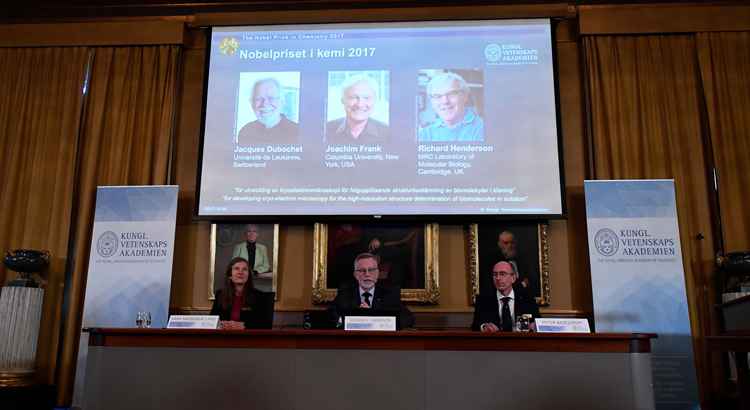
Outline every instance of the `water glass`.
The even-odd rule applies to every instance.
[[[532,316],[531,314],[522,314],[517,317],[516,323],[515,330],[521,332],[530,332],[531,330],[530,326],[531,322]]]
[[[152,321],[151,314],[149,311],[138,311],[136,315],[136,327],[141,328],[150,328],[151,326]]]

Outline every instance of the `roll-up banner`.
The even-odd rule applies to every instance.
[[[175,235],[178,186],[120,186],[116,187],[98,187],[87,280],[83,320],[83,327],[135,327],[136,312],[143,311],[151,313],[152,327],[161,328],[167,324]]]
[[[693,355],[691,334],[673,180],[585,180],[585,192],[595,325],[596,332],[624,332],[657,333],[659,338],[652,340],[652,369],[656,409],[700,409]]]
[[[175,235],[178,186],[99,186],[97,190],[94,221],[87,277],[82,324],[83,328],[100,327],[135,328],[137,312],[150,312],[151,327],[160,328],[167,327]],[[73,401],[74,406],[85,408],[84,398],[85,370],[87,359],[87,333],[82,333],[80,341]]]

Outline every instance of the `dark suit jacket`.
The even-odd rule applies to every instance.
[[[255,289],[251,289],[248,293],[243,307],[240,313],[240,319],[245,325],[245,329],[272,329],[274,309],[274,293],[268,293],[259,291]],[[230,320],[231,312],[231,306],[227,309],[223,309],[221,305],[221,300],[224,290],[217,290],[215,298],[210,314],[219,316],[222,321]]]
[[[399,311],[399,322],[401,328],[409,328],[414,326],[414,317],[408,308],[402,304],[401,297],[400,288],[387,285],[379,282],[375,287],[375,295],[372,301],[372,308],[379,310],[390,310]],[[359,308],[362,302],[359,293],[358,285],[356,281],[349,281],[338,289],[336,298],[328,309],[329,315],[333,323],[337,323],[340,317],[345,313]]]
[[[479,331],[482,323],[492,323],[501,328],[500,319],[499,302],[497,298],[497,290],[490,292],[480,293],[475,304],[474,319],[473,317],[472,330]],[[527,292],[519,287],[514,286],[514,313],[513,322],[519,315],[526,314],[531,314],[535,318],[540,316],[539,310],[533,298],[529,297]]]

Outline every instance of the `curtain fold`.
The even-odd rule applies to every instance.
[[[708,117],[713,157],[718,178],[719,203],[724,244],[724,249],[728,252],[750,249],[750,209],[747,205],[750,195],[748,191],[750,187],[750,32],[717,32],[713,33],[697,33],[696,38],[697,52]]]
[[[88,49],[79,47],[54,48],[0,48],[0,210],[0,251],[21,248],[45,249],[50,251],[51,257],[44,299],[37,353],[37,377],[41,383],[53,382],[58,346],[61,315],[61,301],[67,252],[78,133],[83,95],[82,91],[89,54]],[[0,264],[0,284],[15,277]]]
[[[58,403],[70,403],[83,307],[96,189],[100,185],[150,185],[167,183],[170,146],[176,101],[180,56],[180,46],[148,46],[142,47],[96,48],[82,128],[77,199],[73,206],[77,215],[74,222],[70,303],[67,314],[70,319],[64,330],[64,343],[59,376]]]
[[[692,35],[665,35],[661,36],[638,36],[586,37],[584,41],[591,110],[591,131],[596,179],[633,179],[674,178],[686,284],[690,309],[696,366],[702,387],[715,378],[703,344],[703,336],[711,334],[714,293],[711,277],[713,272],[713,244],[708,182],[706,174],[701,119],[699,76],[697,71],[695,39]]]

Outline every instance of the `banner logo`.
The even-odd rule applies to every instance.
[[[219,49],[222,54],[231,56],[235,54],[239,47],[239,42],[233,37],[227,37],[223,38],[219,44]]]
[[[493,43],[486,45],[484,50],[484,54],[486,59],[490,62],[497,62],[500,60],[502,51],[500,45]]]
[[[488,43],[484,49],[484,55],[487,65],[533,65],[539,63],[539,49],[522,45],[517,43]]]
[[[616,233],[613,230],[606,228],[598,230],[594,237],[594,244],[597,251],[600,255],[608,257],[616,254],[619,248],[619,241]]]
[[[111,231],[106,231],[100,235],[97,241],[97,252],[101,257],[108,258],[116,254],[118,247],[118,235]]]

